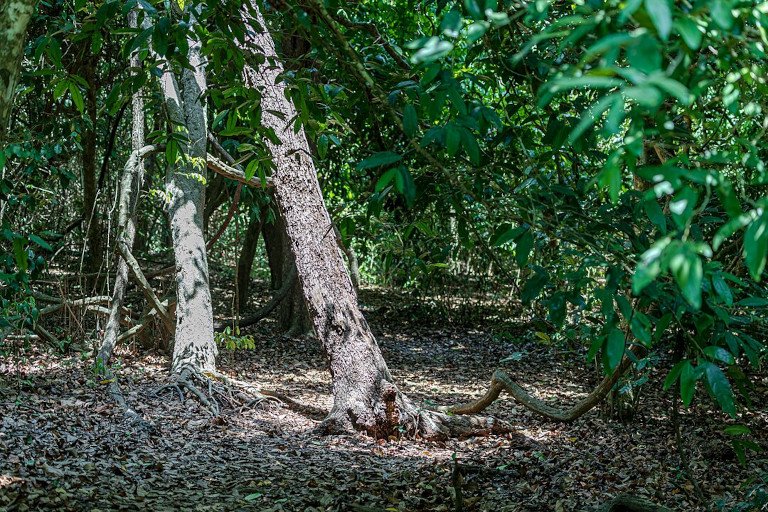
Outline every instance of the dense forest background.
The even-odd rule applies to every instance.
[[[301,1],[0,0],[0,378],[0,454],[0,508],[79,510],[98,500],[102,509],[194,502],[223,510],[588,510],[763,510],[768,504],[766,377],[768,217],[768,90],[766,64],[768,2],[730,0],[520,1]],[[105,451],[142,469],[109,469],[129,492],[118,493],[93,464]],[[190,474],[202,483],[212,473],[225,482],[173,496]],[[372,467],[370,476],[321,475],[349,464]],[[152,439],[141,455],[126,438]],[[567,453],[581,453],[570,467],[557,466]],[[98,492],[77,480],[93,472]],[[397,462],[362,461],[362,451]],[[174,467],[159,485],[146,471],[164,472]],[[237,455],[240,441],[259,455]],[[155,455],[163,450],[176,454],[161,464]],[[552,436],[569,440],[543,449]],[[294,479],[280,467],[301,467]]]

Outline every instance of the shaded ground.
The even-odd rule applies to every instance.
[[[247,410],[223,409],[223,422],[211,419],[193,399],[182,404],[172,392],[156,397],[149,393],[167,379],[167,360],[160,355],[142,356],[123,348],[117,360],[121,382],[131,404],[141,413],[157,422],[161,432],[152,434],[131,428],[104,393],[104,386],[94,380],[88,355],[72,354],[62,357],[30,350],[0,359],[0,510],[192,510],[381,511],[456,510],[452,473],[457,460],[466,510],[499,511],[589,510],[620,493],[629,492],[680,511],[703,510],[682,472],[669,417],[670,395],[661,393],[660,372],[651,371],[637,418],[628,425],[603,419],[596,410],[571,426],[542,421],[507,399],[496,404],[488,411],[517,425],[511,434],[437,443],[409,440],[374,441],[363,436],[317,437],[310,431],[322,417],[302,415],[269,401]],[[445,311],[404,304],[403,297],[384,296],[370,291],[362,295],[366,311],[399,386],[417,401],[444,404],[466,401],[484,391],[493,370],[501,366],[540,398],[568,401],[579,399],[598,379],[579,353],[554,351],[534,338],[526,324],[493,335],[457,325]],[[220,369],[260,387],[281,391],[302,403],[327,410],[330,406],[330,382],[316,340],[278,337],[262,327],[254,331],[256,349],[221,354]],[[682,414],[683,435],[694,472],[711,506],[721,500],[723,510],[736,510],[753,487],[739,487],[747,478],[768,470],[766,455],[750,453],[747,468],[741,468],[722,431],[728,421],[698,394],[700,402]],[[743,418],[764,446],[768,438],[767,377],[755,376],[754,409]]]

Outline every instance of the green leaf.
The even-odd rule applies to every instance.
[[[29,237],[30,241],[49,251],[53,251],[53,249],[50,244],[43,239],[37,235],[33,234],[32,233]]]
[[[468,156],[471,163],[475,165],[480,165],[480,149],[476,139],[472,133],[468,130],[461,130],[461,135],[462,145]]]
[[[727,284],[723,278],[721,273],[717,273],[712,276],[712,280],[713,288],[717,294],[723,301],[727,306],[731,306],[733,303],[733,296],[729,286]]]
[[[634,68],[646,74],[650,74],[660,69],[662,62],[662,53],[655,38],[647,34],[641,36],[632,44],[626,47],[626,54],[630,65]]]
[[[401,155],[388,151],[376,153],[370,157],[365,159],[357,164],[357,169],[360,170],[370,168],[378,167],[395,163],[401,160]]]
[[[638,311],[636,311],[632,316],[630,327],[632,332],[637,339],[646,346],[650,346],[652,341],[651,333],[652,329],[652,326],[650,321],[646,315]]]
[[[696,254],[688,250],[688,246],[679,246],[674,254],[671,255],[669,261],[669,268],[671,273],[677,282],[686,300],[697,310],[701,307],[701,289],[703,273],[703,265],[700,257]]]
[[[681,369],[680,378],[680,393],[682,401],[685,407],[689,406],[692,400],[695,389],[696,380],[697,378],[693,368],[689,361],[685,361]]]
[[[253,158],[249,161],[246,167],[245,172],[246,181],[250,181],[255,175],[258,170],[258,159]]]
[[[65,92],[69,88],[70,84],[69,80],[61,79],[57,84],[53,92],[53,97],[55,101],[62,97]]]
[[[28,253],[26,248],[27,240],[22,237],[17,237],[13,239],[13,245],[15,260],[17,265],[21,271],[26,271],[28,267]]]
[[[745,232],[744,245],[743,251],[746,264],[751,276],[754,280],[759,282],[766,265],[766,256],[768,256],[768,211],[763,211],[759,218],[750,223]]]
[[[663,250],[669,243],[669,239],[662,239],[642,254],[640,262],[637,265],[632,281],[632,289],[634,295],[639,295],[645,287],[651,283],[661,272],[661,255]]]
[[[724,429],[724,433],[731,435],[738,435],[751,434],[751,430],[745,425],[730,425]]]
[[[702,350],[704,354],[711,358],[711,359],[718,360],[727,364],[734,364],[734,357],[732,353],[727,350],[721,347],[715,346],[707,346]]]
[[[717,365],[708,362],[702,364],[700,367],[707,379],[713,394],[723,410],[732,417],[736,417],[736,412],[733,393],[731,386],[727,378]]]
[[[396,187],[403,195],[406,200],[406,204],[411,208],[416,195],[416,189],[414,181],[410,173],[406,167],[402,166],[398,168],[398,172],[395,177]]]
[[[645,7],[661,39],[666,41],[671,30],[672,24],[672,16],[669,1],[667,0],[645,0]]]
[[[687,363],[690,367],[690,362],[686,360],[678,362],[668,374],[663,385],[663,390],[665,391],[671,387],[677,380],[679,378],[683,368]]]
[[[327,135],[323,134],[318,137],[317,146],[318,151],[318,155],[321,160],[325,159],[328,151],[329,145],[329,140]]]
[[[84,104],[83,97],[78,87],[74,82],[69,82],[69,88],[73,102],[79,112],[82,113],[84,112]]]
[[[243,498],[247,501],[251,501],[263,496],[263,493],[253,493],[248,495]]]
[[[425,63],[429,63],[437,60],[447,55],[452,51],[454,47],[453,43],[441,39],[435,36],[431,36],[426,42],[425,41],[419,50],[413,55],[411,59],[414,64]]]
[[[418,120],[416,110],[414,106],[410,104],[405,106],[403,113],[403,130],[408,137],[412,137],[415,135],[418,128]]]
[[[698,200],[698,193],[691,187],[685,187],[683,190],[676,194],[674,200],[669,205],[672,218],[680,229],[684,228],[691,219],[691,217]]]
[[[754,297],[748,297],[737,302],[737,306],[748,307],[763,307],[768,306],[768,299],[752,296]]]
[[[701,44],[703,34],[696,22],[691,18],[685,16],[677,19],[674,24],[675,27],[687,46],[692,50],[698,50]]]
[[[448,123],[445,128],[446,140],[446,149],[449,156],[453,156],[457,153],[460,146],[461,138],[461,133],[452,123]]]
[[[666,235],[667,231],[666,218],[661,207],[656,199],[651,198],[644,201],[644,209],[646,214],[653,225],[657,227],[662,235]]]
[[[534,238],[529,228],[516,240],[515,251],[515,257],[516,261],[521,268],[528,264],[530,253],[534,245]]]
[[[476,21],[470,25],[467,29],[467,37],[469,42],[473,43],[483,36],[491,25],[485,21]]]
[[[716,24],[725,30],[729,30],[732,26],[734,20],[732,12],[733,2],[730,0],[711,0],[709,1],[711,15]]]
[[[392,168],[384,173],[379,179],[376,184],[375,189],[376,192],[379,192],[388,186],[389,184],[395,177],[398,172],[398,168]]]
[[[606,339],[605,345],[604,360],[608,370],[613,371],[621,361],[625,350],[625,336],[622,331],[614,327],[609,333]]]

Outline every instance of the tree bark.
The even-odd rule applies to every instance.
[[[251,281],[251,272],[260,234],[264,220],[265,213],[263,208],[259,213],[258,217],[254,216],[250,220],[244,236],[243,245],[237,263],[236,277],[238,294],[238,304],[241,311],[247,307],[249,294],[248,294]]]
[[[295,272],[295,258],[291,251],[290,240],[286,230],[286,222],[278,209],[273,223],[264,223],[262,228],[271,276],[271,289],[280,290],[284,284]],[[278,329],[292,336],[296,336],[306,334],[312,330],[312,325],[304,298],[300,281],[294,279],[287,297],[280,304],[278,311]]]
[[[180,128],[185,137],[185,142],[180,144],[181,155],[176,162],[170,162],[166,180],[166,189],[170,196],[169,212],[176,268],[177,300],[175,340],[172,361],[172,372],[180,373],[187,369],[195,371],[214,371],[217,351],[213,336],[213,320],[208,268],[203,230],[204,196],[204,180],[206,173],[207,118],[201,97],[207,88],[200,42],[193,38],[188,38],[189,50],[188,58],[192,69],[185,68],[181,71],[178,81],[175,73],[167,66],[161,78],[164,100],[173,130]],[[190,23],[197,23],[193,12]]]
[[[4,149],[5,143],[5,138],[16,87],[19,81],[27,26],[35,10],[37,0],[0,0],[0,34],[4,35],[0,39],[0,80],[0,149]]]
[[[437,425],[426,421],[412,402],[396,387],[375,339],[358,306],[356,294],[334,235],[331,221],[323,200],[309,146],[303,129],[294,130],[293,123],[297,116],[294,106],[286,96],[286,86],[280,79],[282,66],[278,59],[273,42],[255,0],[250,1],[250,13],[245,15],[247,25],[252,28],[246,39],[246,51],[265,55],[265,63],[244,69],[245,85],[258,89],[262,97],[262,124],[274,131],[281,144],[265,139],[276,167],[273,178],[277,205],[284,219],[302,290],[313,326],[323,348],[332,375],[334,405],[322,428],[327,432],[362,430],[378,438],[403,430],[434,435],[438,429]]]
[[[85,113],[89,121],[86,125],[82,134],[83,184],[83,215],[86,221],[87,231],[86,237],[87,241],[88,253],[86,268],[91,272],[99,272],[103,260],[102,231],[97,201],[98,189],[98,183],[96,157],[97,135],[96,137],[97,105],[96,95],[97,89],[97,82],[96,69],[97,57],[91,53],[90,40],[85,40],[82,75],[88,85],[85,98]]]

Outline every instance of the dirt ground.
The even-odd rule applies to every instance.
[[[151,392],[168,381],[168,358],[161,354],[141,355],[130,346],[119,349],[115,369],[130,405],[159,428],[154,432],[129,425],[94,376],[89,353],[50,354],[39,349],[19,350],[0,359],[0,510],[305,511],[456,511],[456,475],[465,511],[589,511],[620,493],[630,493],[677,510],[743,510],[756,484],[742,484],[768,470],[767,454],[748,452],[747,467],[741,467],[722,429],[733,422],[714,409],[701,388],[691,409],[682,412],[680,422],[691,469],[708,501],[700,503],[682,469],[670,417],[671,392],[661,392],[662,370],[650,369],[634,420],[622,423],[594,410],[573,424],[558,424],[541,419],[504,397],[487,411],[515,425],[511,434],[436,442],[408,439],[373,440],[361,435],[318,437],[312,430],[322,418],[321,410],[297,412],[270,399],[246,408],[222,407],[221,419],[214,419],[189,395],[183,404],[173,389],[155,396]],[[456,321],[444,312],[403,305],[401,298],[370,290],[360,295],[366,312],[399,387],[420,404],[450,404],[466,401],[483,393],[495,368],[503,368],[536,396],[566,405],[585,395],[599,378],[578,349],[553,349],[524,323],[489,329],[491,322]],[[330,382],[317,341],[310,337],[292,339],[272,333],[269,323],[253,330],[255,350],[221,351],[219,369],[258,388],[277,390],[312,408],[327,411],[331,405]],[[748,425],[759,443],[768,448],[768,376],[754,374],[753,407],[738,421]]]

